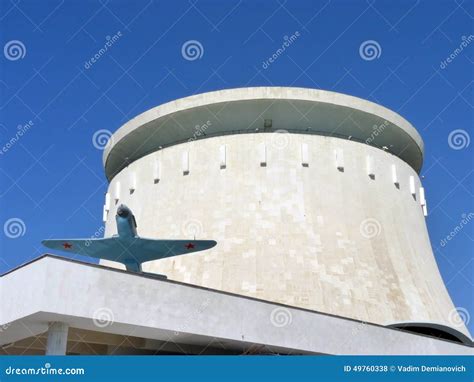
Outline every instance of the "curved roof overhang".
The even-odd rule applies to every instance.
[[[114,133],[104,152],[103,159],[106,175],[109,180],[130,163],[148,154],[165,147],[195,139],[201,139],[218,135],[285,130],[291,133],[316,134],[343,138],[362,142],[385,150],[399,157],[419,172],[423,161],[423,142],[419,134],[411,124],[398,114],[382,106],[363,99],[329,91],[301,88],[272,87],[230,89],[200,94],[180,99],[160,105],[141,114],[126,123]]]
[[[429,335],[435,337],[454,341],[462,343],[466,345],[473,346],[473,341],[465,334],[460,331],[449,326],[444,325],[436,323],[428,322],[403,322],[387,325],[387,327],[392,328],[403,330],[416,333]]]

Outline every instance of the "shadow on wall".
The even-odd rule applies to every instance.
[[[467,336],[459,331],[448,326],[443,325],[439,324],[418,322],[406,322],[402,323],[399,323],[387,325],[387,327],[429,336],[434,337],[438,339],[442,339],[460,343],[470,346],[474,346],[473,341]]]

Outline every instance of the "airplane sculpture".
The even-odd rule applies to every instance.
[[[120,205],[117,210],[116,217],[117,230],[118,234],[108,238],[64,239],[45,240],[41,243],[49,248],[96,258],[120,262],[123,263],[128,271],[139,272],[143,273],[142,268],[142,263],[149,261],[181,255],[209,249],[217,245],[216,241],[210,240],[161,240],[141,238],[137,234],[137,227],[135,218],[131,210],[126,205]]]

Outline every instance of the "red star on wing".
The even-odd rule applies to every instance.
[[[64,249],[68,249],[72,248],[72,244],[65,242],[67,243],[63,243],[63,245]]]
[[[192,243],[189,243],[185,245],[185,248],[189,250],[190,249],[194,249],[195,247],[196,246]]]

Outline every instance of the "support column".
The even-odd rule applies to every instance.
[[[46,355],[66,355],[68,332],[69,327],[67,323],[58,322],[54,322],[49,325],[46,351]]]

